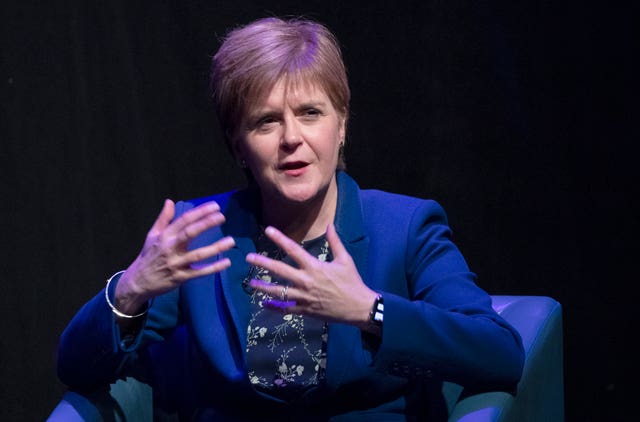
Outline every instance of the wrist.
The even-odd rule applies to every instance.
[[[141,276],[137,266],[136,267],[137,259],[132,265],[123,272],[114,290],[114,302],[117,306],[132,312],[141,307],[150,300],[141,286],[144,283],[140,283]]]
[[[379,292],[376,296],[370,311],[368,323],[372,328],[372,332],[381,336],[384,319],[384,298]]]
[[[105,295],[107,303],[115,315],[121,318],[133,318],[141,316],[145,314],[150,306],[150,302],[143,299],[140,295],[136,295],[130,288],[130,281],[126,279],[127,273],[124,271],[120,271],[107,280],[107,284],[105,288]]]
[[[380,337],[382,334],[382,328],[384,316],[384,301],[381,293],[376,292],[372,292],[371,298],[367,300],[367,304],[362,313],[357,325],[361,330],[375,335]]]

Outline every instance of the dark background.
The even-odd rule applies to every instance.
[[[564,306],[566,420],[618,421],[634,413],[637,359],[629,342],[637,336],[636,289],[637,274],[632,256],[638,225],[634,144],[638,139],[637,70],[631,67],[637,53],[638,17],[633,9],[615,2],[543,1],[486,2],[470,1],[247,1],[118,1],[3,2],[0,8],[0,173],[1,178],[0,359],[0,420],[43,421],[65,391],[55,374],[55,350],[60,332],[80,306],[102,288],[107,277],[132,262],[165,198],[182,199],[211,194],[242,185],[243,177],[223,148],[207,92],[208,63],[226,29],[264,15],[303,15],[325,22],[341,40],[352,88],[352,111],[346,147],[348,170],[362,185],[439,200],[447,210],[455,239],[484,288],[492,294],[550,295]]]

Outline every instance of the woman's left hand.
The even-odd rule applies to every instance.
[[[329,262],[324,262],[311,255],[300,245],[273,227],[268,227],[265,231],[267,236],[298,264],[298,268],[256,253],[247,254],[246,260],[249,264],[262,267],[290,282],[288,287],[255,279],[250,282],[251,287],[272,297],[272,300],[262,301],[265,307],[285,313],[308,315],[326,321],[348,323],[364,329],[368,326],[369,315],[376,297],[377,293],[364,284],[351,257],[341,242],[333,224],[330,224],[327,229],[326,237],[334,259]]]

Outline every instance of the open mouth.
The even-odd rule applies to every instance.
[[[279,169],[284,171],[291,170],[297,170],[305,167],[309,164],[308,163],[300,161],[297,161],[293,162],[285,163],[279,166]]]

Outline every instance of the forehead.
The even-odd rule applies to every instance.
[[[267,107],[275,107],[310,102],[329,102],[328,96],[320,85],[311,81],[297,78],[289,78],[283,77],[274,84],[270,89],[266,89],[264,93],[249,107],[249,111],[258,110]]]

